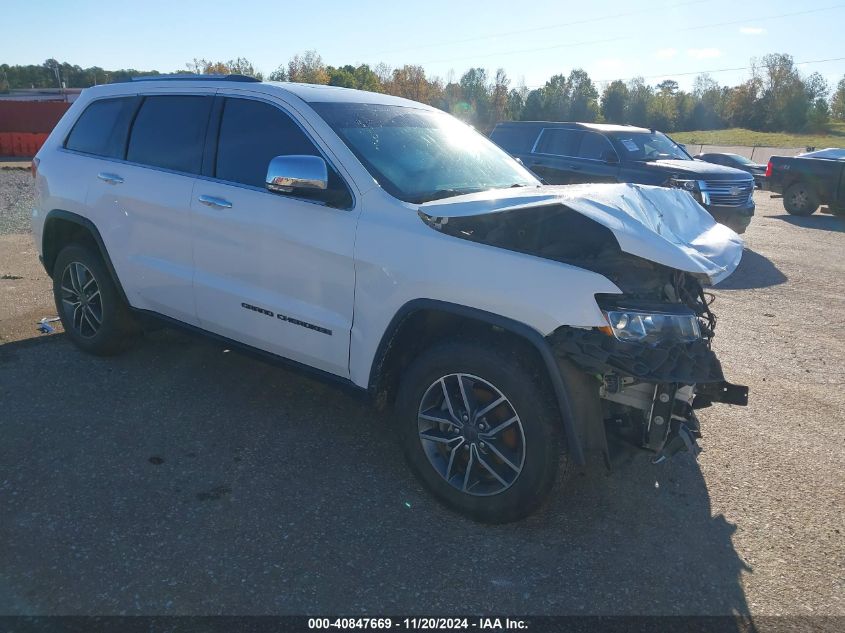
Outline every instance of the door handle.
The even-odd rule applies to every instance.
[[[227,209],[233,207],[232,203],[227,200],[212,196],[202,195],[198,197],[198,201],[203,204],[210,207],[214,208],[223,209]]]
[[[101,172],[96,176],[101,180],[109,184],[120,184],[124,182],[123,178],[116,174],[111,173]]]

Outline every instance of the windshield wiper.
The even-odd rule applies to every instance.
[[[413,203],[423,203],[440,199],[484,191],[487,189],[475,187],[473,188],[447,188],[437,190],[420,195],[412,200]]]

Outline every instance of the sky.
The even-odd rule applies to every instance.
[[[748,78],[750,59],[773,52],[790,53],[797,62],[841,58],[835,61],[799,65],[802,72],[822,72],[832,87],[845,73],[845,2],[834,0],[739,2],[735,0],[598,0],[575,2],[536,0],[524,5],[513,0],[428,0],[421,2],[360,0],[305,2],[250,0],[219,2],[212,0],[146,0],[106,5],[100,0],[41,0],[37,2],[10,2],[3,8],[5,26],[0,43],[0,64],[38,64],[51,57],[84,67],[153,69],[165,72],[181,70],[195,57],[221,61],[244,56],[266,75],[297,53],[315,49],[329,65],[385,63],[394,68],[407,63],[422,65],[429,74],[457,80],[468,67],[485,67],[491,74],[503,67],[515,86],[539,87],[552,75],[583,67],[597,83],[643,75],[650,85],[671,77],[688,89],[699,72],[708,71],[721,85],[734,85]]]

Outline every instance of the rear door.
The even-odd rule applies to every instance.
[[[577,156],[580,139],[583,134],[582,130],[559,128],[543,128],[530,156],[530,162],[525,165],[549,184],[571,184],[575,182],[581,182],[580,172],[582,167]]]
[[[151,94],[140,97],[120,160],[101,160],[88,195],[88,202],[130,303],[134,307],[150,310],[192,324],[198,323],[192,292],[192,228],[190,203],[195,177],[200,172],[207,125],[213,99],[213,89],[187,94]]]
[[[279,104],[257,97],[221,95],[208,140],[217,139],[216,155],[210,156],[203,177],[197,180],[191,203],[195,215],[194,254],[195,269],[194,286],[200,325],[205,329],[343,377],[349,377],[349,343],[352,324],[355,277],[353,251],[358,213],[349,187],[305,126],[307,122]],[[305,197],[301,194],[281,194],[268,191],[263,184],[271,158],[282,155],[316,155],[328,160],[330,189]]]

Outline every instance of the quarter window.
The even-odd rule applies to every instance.
[[[134,96],[94,101],[86,108],[73,127],[65,143],[67,149],[110,158],[123,158],[125,150],[128,130],[137,100]]]
[[[132,128],[127,155],[127,160],[141,164],[194,174],[200,173],[204,140],[212,101],[212,97],[200,96],[177,96],[151,96],[145,98]]]

